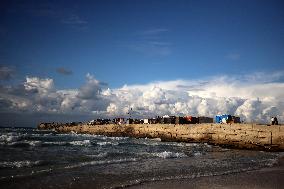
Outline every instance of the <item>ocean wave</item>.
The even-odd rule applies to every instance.
[[[26,140],[22,140],[24,141],[9,142],[11,143],[4,142],[0,142],[1,145],[6,145],[16,147],[25,147],[34,146],[32,147],[36,146],[40,146],[42,143],[41,141],[37,141],[31,140],[32,141]]]
[[[46,141],[48,142],[44,142],[43,145],[65,145],[70,144],[68,142],[58,141]]]
[[[200,152],[196,152],[192,154],[195,156],[201,156],[203,154]]]
[[[104,141],[102,142],[97,142],[97,145],[103,146],[108,145],[114,145],[115,146],[120,144],[117,142]]]
[[[55,133],[44,133],[46,134],[42,133],[32,133],[31,136],[34,137],[47,137],[55,135],[53,134]]]
[[[81,146],[87,146],[91,145],[91,144],[90,140],[77,140],[69,142],[65,141],[48,141],[43,143],[43,145],[55,145],[55,146],[57,145],[62,146],[66,145]]]
[[[152,138],[148,140],[154,141],[157,141],[161,142],[162,141],[161,138]]]
[[[69,144],[77,146],[86,146],[91,145],[91,144],[90,140],[84,140],[82,141],[75,141],[69,142]]]
[[[152,140],[146,139],[149,141],[139,141],[135,144],[138,144],[150,146],[172,146],[183,147],[190,146],[192,145],[187,145],[187,143],[170,142],[161,142],[157,139],[158,140]],[[155,142],[156,141],[158,142]]]
[[[24,141],[27,143],[31,146],[39,146],[43,143],[40,141]]]
[[[8,161],[0,162],[0,168],[17,168],[28,167],[32,167],[38,165],[39,165],[43,162],[39,161],[34,161],[34,162],[27,160],[23,160],[25,161]]]
[[[165,152],[153,153],[150,154],[156,157],[165,158],[163,159],[172,158],[179,158],[188,157],[187,155],[183,153],[175,152],[163,151]]]
[[[77,164],[73,165],[69,165],[64,168],[69,169],[81,167],[89,165],[97,165],[112,164],[121,163],[130,162],[134,162],[138,160],[135,158],[125,158],[125,159],[109,160],[96,161],[84,162]]]
[[[1,134],[0,137],[0,142],[4,143],[8,143],[17,141],[22,137],[19,135],[15,135],[12,133],[7,133],[5,134]]]
[[[107,139],[116,140],[125,140],[129,138],[130,137],[107,137]]]

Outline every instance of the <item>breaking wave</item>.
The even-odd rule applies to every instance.
[[[1,145],[6,145],[16,147],[25,147],[34,146],[32,147],[36,146],[40,146],[42,143],[41,141],[37,141],[31,140],[32,141],[24,140],[23,141],[19,141],[11,142],[7,143],[9,142],[0,142]]]
[[[175,142],[163,142],[159,141],[159,138],[155,139],[145,139],[142,141],[138,141],[135,143],[149,146],[168,146],[185,147],[193,147],[201,145],[196,143],[191,143]],[[210,148],[209,144],[208,147],[206,144],[206,147]]]
[[[137,161],[137,159],[135,158],[126,158],[122,159],[112,160],[96,161],[84,162],[73,165],[69,165],[64,168],[69,169],[81,167],[89,165],[97,165],[112,164],[120,163],[133,162]]]
[[[44,142],[43,145],[67,145],[68,143],[69,142],[57,141],[52,141],[54,142],[46,141],[48,142]]]
[[[151,153],[152,155],[158,157],[166,159],[169,158],[179,158],[188,157],[187,155],[183,153],[173,152],[164,151],[164,152],[155,153]]]
[[[97,144],[101,146],[110,145],[114,145],[115,146],[120,144],[117,142],[111,142],[107,141],[109,142],[103,141],[105,142],[97,142]]]
[[[70,142],[71,145],[80,146],[86,146],[91,145],[91,144],[90,140],[84,140],[82,141],[74,141]]]
[[[9,143],[17,141],[22,137],[18,135],[13,135],[13,133],[8,133],[0,135],[0,142],[3,143]]]
[[[48,145],[63,146],[67,145],[82,146],[87,146],[91,145],[91,144],[90,140],[78,140],[69,142],[63,141],[48,141],[43,143],[43,145]]]

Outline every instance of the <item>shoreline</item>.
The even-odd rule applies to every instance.
[[[283,188],[284,182],[284,155],[283,155],[277,159],[279,160],[276,164],[271,167],[266,167],[258,170],[254,170],[245,172],[235,173],[225,175],[209,176],[197,177],[199,178],[182,179],[147,182],[129,186],[123,187],[129,189],[170,189],[174,188],[185,189],[198,189],[217,188],[221,188],[240,189],[238,188],[247,189],[277,189]]]

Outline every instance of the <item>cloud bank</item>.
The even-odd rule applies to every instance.
[[[85,118],[108,117],[110,118],[120,116],[129,117],[128,111],[132,109],[131,113],[133,117],[141,118],[146,117],[153,117],[159,115],[181,115],[208,116],[212,117],[218,114],[227,113],[240,116],[243,121],[248,122],[268,122],[271,116],[278,116],[280,121],[284,120],[284,83],[279,81],[283,80],[284,73],[278,72],[272,74],[256,73],[239,77],[225,76],[221,76],[198,80],[185,80],[163,81],[152,82],[144,85],[125,85],[119,88],[106,88],[106,84],[97,80],[93,75],[87,73],[85,84],[77,89],[60,90],[55,87],[54,80],[50,78],[26,77],[25,82],[16,86],[0,86],[0,113],[28,113],[29,115],[46,114],[59,117],[63,115],[74,116],[82,115]]]
[[[218,114],[227,113],[240,116],[244,121],[249,122],[257,121],[258,122],[265,122],[269,121],[270,117],[276,115],[283,121],[284,99],[284,83],[275,83],[270,80],[273,75],[262,79],[270,82],[256,82],[253,78],[259,76],[256,73],[255,76],[251,75],[250,77],[234,78],[226,76],[211,78],[207,80],[193,81],[183,80],[154,82],[144,85],[128,86],[126,85],[121,88],[104,91],[104,95],[108,96],[111,102],[107,109],[107,112],[115,115],[126,114],[130,106],[135,112],[136,116],[148,117],[148,116],[169,114],[176,115],[214,116]]]

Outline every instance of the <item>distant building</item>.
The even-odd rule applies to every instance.
[[[210,117],[201,116],[199,117],[198,118],[198,123],[213,123],[214,121],[214,119]]]
[[[198,123],[198,118],[196,117],[190,116],[186,116],[183,118],[185,118],[187,123],[190,124],[194,124]]]
[[[215,118],[215,122],[218,123],[240,123],[241,121],[240,122],[240,117],[234,116],[228,114],[224,114],[222,115],[216,115]]]

